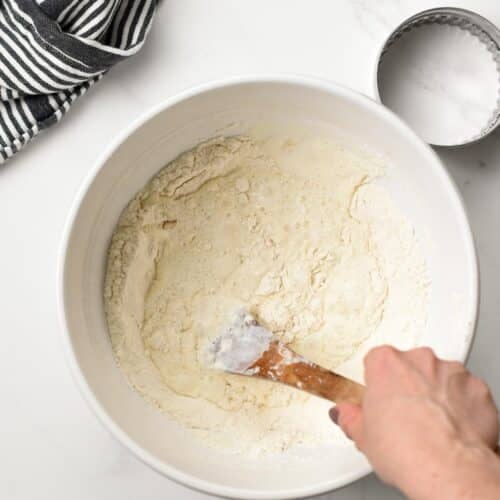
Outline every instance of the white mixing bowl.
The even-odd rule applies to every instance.
[[[376,102],[331,83],[299,77],[270,76],[234,79],[202,86],[171,99],[147,114],[113,141],[108,150],[92,169],[73,206],[65,232],[60,264],[59,299],[66,349],[73,373],[86,399],[105,426],[142,460],[167,476],[188,486],[213,494],[235,498],[262,499],[295,498],[322,493],[342,486],[367,474],[371,468],[354,446],[333,446],[326,451],[310,452],[307,457],[264,458],[257,461],[244,457],[232,458],[216,452],[185,436],[176,424],[148,404],[130,388],[114,361],[104,318],[102,292],[107,248],[119,214],[133,196],[157,171],[180,153],[217,134],[229,124],[262,122],[272,115],[285,117],[294,122],[325,122],[341,129],[350,138],[388,157],[393,167],[383,182],[400,208],[413,223],[422,240],[432,281],[431,303],[428,327],[420,344],[432,346],[441,357],[464,360],[469,350],[475,328],[478,305],[478,271],[473,239],[461,199],[436,154],[393,114]]]

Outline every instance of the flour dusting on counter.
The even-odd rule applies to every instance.
[[[111,242],[105,285],[105,309],[115,358],[132,386],[146,399],[210,446],[230,452],[247,454],[278,453],[297,447],[323,445],[342,439],[332,426],[327,414],[330,403],[277,383],[213,370],[206,361],[207,347],[219,336],[232,311],[247,308],[265,328],[300,355],[333,370],[352,357],[371,335],[402,347],[413,346],[426,325],[428,301],[428,282],[426,265],[413,230],[375,181],[386,169],[381,161],[321,135],[305,134],[295,137],[276,134],[259,139],[243,136],[214,138],[183,154],[158,173],[130,203],[121,216]]]

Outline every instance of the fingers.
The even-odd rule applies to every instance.
[[[456,373],[462,373],[467,371],[463,363],[456,361],[442,361],[442,364],[446,371],[449,375]]]
[[[490,390],[488,386],[485,381],[480,378],[471,374],[467,381],[468,387],[471,393],[475,394],[476,398],[479,400],[487,401],[493,403],[493,398]]]
[[[402,352],[390,346],[384,345],[373,349],[365,356],[365,379],[368,386],[372,380],[377,381],[383,380],[387,388],[393,383],[395,383],[400,386],[405,386],[408,378],[414,378],[412,373],[418,372],[427,380],[431,382],[439,379],[444,380],[453,373],[462,373],[466,371],[462,363],[451,361],[446,361],[439,359],[431,348],[427,347],[421,347]]]
[[[477,377],[464,370],[461,372],[452,373],[447,380],[448,397],[461,421],[466,421],[472,423],[472,432],[476,435],[489,447],[494,449],[498,441],[499,425],[496,407],[489,389],[486,383]]]
[[[361,448],[362,428],[362,410],[360,405],[346,402],[344,403],[340,403],[335,407],[330,410],[330,416],[335,423],[339,425],[346,435],[348,437],[354,441],[358,448]]]

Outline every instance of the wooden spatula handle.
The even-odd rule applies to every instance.
[[[340,375],[325,369],[317,365],[301,362],[297,362],[289,364],[283,371],[281,381],[287,384],[301,389],[334,402],[347,401],[356,403],[360,403],[362,399],[364,391],[364,387],[357,383]]]
[[[308,392],[334,402],[346,401],[360,403],[364,393],[364,386],[306,360],[276,340],[271,343],[270,347],[253,366],[256,376],[278,381],[288,385]]]

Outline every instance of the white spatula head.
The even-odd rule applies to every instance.
[[[213,342],[209,349],[212,366],[215,368],[234,373],[248,375],[252,375],[252,371],[250,367],[256,362],[269,347],[273,338],[273,334],[258,324],[254,317],[247,310],[241,310],[236,313],[235,318],[228,326],[226,330]]]

